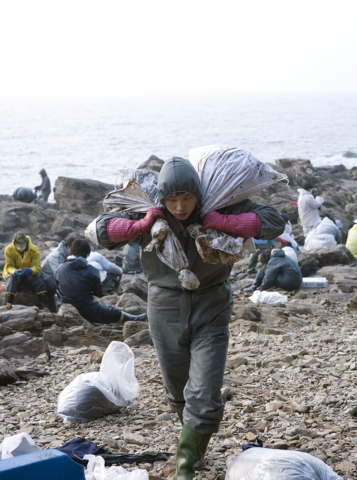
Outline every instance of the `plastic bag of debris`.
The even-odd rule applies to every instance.
[[[307,453],[290,450],[284,450],[264,448],[250,448],[240,454],[236,458],[229,467],[225,479],[228,480],[344,480],[340,476],[335,473],[329,466],[319,459]]]
[[[274,292],[262,291],[256,290],[253,294],[253,295],[248,299],[254,303],[258,304],[262,303],[267,304],[271,304],[284,303],[288,301],[288,297],[285,295],[283,295],[278,292]]]
[[[137,469],[129,471],[120,466],[112,466],[108,468],[105,468],[105,462],[102,456],[88,455],[84,455],[84,459],[88,460],[87,467],[85,471],[85,479],[88,480],[148,480],[149,476],[147,470],[143,469]]]
[[[106,415],[114,413],[120,408],[133,403],[137,397],[139,388],[138,384],[134,371],[134,355],[129,346],[121,342],[114,341],[110,343],[104,354],[101,364],[99,372],[92,372],[81,374],[74,379],[59,395],[57,411],[58,415],[62,417],[65,423],[72,422],[87,422]]]

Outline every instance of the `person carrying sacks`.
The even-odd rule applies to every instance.
[[[219,263],[204,263],[198,252],[195,241],[188,233],[188,227],[195,223],[202,224],[201,230],[216,229],[234,236],[273,239],[284,231],[284,220],[275,209],[255,203],[247,199],[218,211],[210,211],[201,218],[199,211],[202,194],[199,176],[192,164],[186,159],[175,157],[164,163],[159,175],[157,188],[161,207],[150,208],[146,214],[119,212],[102,214],[96,221],[96,234],[99,244],[109,249],[121,247],[134,238],[142,248],[141,261],[144,273],[149,282],[148,303],[148,313],[150,333],[159,359],[166,395],[172,411],[177,413],[183,426],[176,455],[176,480],[192,479],[196,470],[202,466],[205,453],[212,434],[218,431],[223,414],[224,404],[221,396],[229,336],[229,325],[233,302],[229,280],[232,265]],[[155,250],[144,251],[152,239],[150,230],[157,219],[165,219],[187,255],[190,270],[198,277],[199,285],[194,291],[183,288],[179,278],[179,273],[159,259]]]

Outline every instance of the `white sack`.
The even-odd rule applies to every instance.
[[[255,158],[251,153],[241,149],[211,145],[190,149],[189,152],[189,159],[197,171],[201,180],[202,202],[201,214],[202,216],[210,211],[236,204],[256,194],[265,188],[281,180],[288,180],[287,176],[274,170],[267,164]]]
[[[318,249],[323,248],[328,248],[333,246],[337,244],[335,237],[331,234],[319,234],[311,237],[310,240],[306,241],[305,242],[304,248],[309,251],[310,250]]]
[[[60,394],[58,400],[57,413],[66,422],[87,422],[106,415],[116,412],[118,408],[126,406],[134,402],[138,395],[139,387],[134,371],[134,355],[129,346],[121,342],[112,341],[104,353],[99,372],[91,372],[78,375]]]
[[[307,453],[296,451],[253,447],[238,455],[238,456],[228,468],[225,480],[344,480],[340,476],[333,472],[333,470],[321,460]]]
[[[266,304],[270,304],[283,303],[288,301],[288,297],[285,295],[283,295],[278,292],[274,292],[262,291],[256,290],[253,294],[249,299],[254,303],[258,304],[262,303]]]
[[[105,462],[102,456],[89,455],[84,455],[83,459],[88,460],[87,467],[85,471],[85,479],[88,480],[148,480],[149,476],[147,471],[143,469],[136,469],[132,471],[128,471],[120,466],[112,466],[105,469]]]

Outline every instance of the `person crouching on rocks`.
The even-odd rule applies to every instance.
[[[66,262],[61,264],[56,271],[55,278],[57,289],[55,300],[57,308],[63,303],[67,303],[73,305],[77,309],[81,316],[90,322],[107,324],[112,323],[123,323],[127,321],[145,321],[147,317],[146,313],[138,316],[131,315],[115,307],[105,305],[97,301],[93,296],[103,297],[103,290],[98,269],[88,264],[86,259],[89,255],[91,251],[89,243],[85,240],[78,240],[73,241],[71,248],[71,255],[68,256]]]
[[[271,252],[267,250],[262,252],[260,260],[263,266],[259,270],[254,282],[252,286],[244,290],[247,292],[252,292],[256,290],[267,290],[272,287],[282,288],[287,291],[299,289],[302,283],[302,274],[297,262],[288,256],[283,249],[273,249]]]
[[[40,253],[37,247],[31,241],[30,237],[21,232],[18,232],[14,234],[12,243],[5,248],[5,266],[3,270],[3,277],[6,282],[5,292],[6,308],[11,309],[16,294],[20,286],[24,285],[28,287],[36,293],[43,309],[49,313],[46,287],[44,281],[40,272],[41,268],[40,263]]]
[[[218,431],[223,415],[224,405],[221,394],[229,339],[229,325],[233,303],[229,279],[231,265],[204,263],[199,255],[194,239],[188,235],[189,224],[200,223],[203,230],[211,228],[240,237],[275,238],[284,231],[284,221],[276,210],[247,200],[221,210],[208,212],[202,219],[199,214],[199,206],[202,196],[199,176],[189,160],[175,157],[163,164],[158,180],[158,192],[162,208],[150,208],[146,215],[123,212],[103,213],[96,221],[96,231],[99,244],[109,249],[122,246],[133,239],[141,246],[141,263],[149,284],[148,301],[148,312],[150,333],[158,356],[167,398],[171,408],[179,416],[182,426],[176,457],[176,480],[193,479],[196,470],[202,467],[205,453],[212,434]],[[155,251],[146,252],[145,248],[152,240],[150,229],[158,218],[165,218],[189,259],[189,268],[197,277],[200,283],[196,290],[187,290],[182,287],[178,273],[160,260]]]

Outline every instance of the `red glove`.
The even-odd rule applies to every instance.
[[[222,231],[222,232],[236,235],[242,237],[253,237],[258,236],[260,228],[260,218],[253,212],[244,213],[237,215],[232,214],[230,215],[222,215],[215,211],[210,211],[203,218],[203,224],[200,230],[204,231],[210,228]]]
[[[132,239],[142,234],[150,231],[152,226],[158,218],[167,219],[162,208],[158,207],[150,208],[144,218],[139,220],[132,220],[124,218],[114,218],[109,221],[107,225],[107,231],[108,237],[111,242],[116,243]]]
[[[259,291],[263,291],[262,287],[258,287],[257,290]]]

